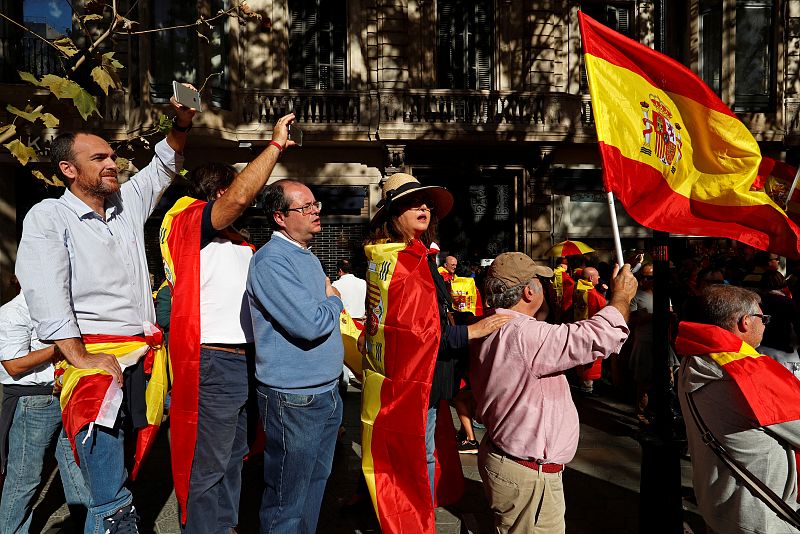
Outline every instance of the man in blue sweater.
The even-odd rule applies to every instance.
[[[264,210],[274,231],[271,240],[252,258],[247,284],[256,348],[256,373],[259,408],[266,435],[264,458],[265,487],[260,513],[261,533],[315,533],[326,480],[330,474],[337,434],[342,418],[342,402],[336,387],[343,363],[343,347],[338,320],[344,306],[338,292],[325,275],[318,259],[308,247],[314,236],[321,231],[320,218],[321,205],[308,187],[294,180],[280,180],[266,187],[263,199]]]

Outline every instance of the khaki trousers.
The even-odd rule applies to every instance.
[[[546,473],[528,468],[499,453],[491,444],[487,435],[482,442],[479,451],[478,464],[486,495],[493,513],[496,533],[564,534],[565,530],[565,502],[562,478],[563,473]]]

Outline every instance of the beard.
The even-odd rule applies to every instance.
[[[97,181],[85,187],[85,191],[92,196],[105,198],[118,192],[120,188],[120,185],[115,176],[113,184],[111,184],[103,179],[107,177],[100,177]]]

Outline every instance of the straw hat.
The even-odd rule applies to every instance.
[[[442,186],[424,186],[413,176],[403,173],[397,173],[392,175],[384,182],[382,190],[382,198],[377,205],[378,209],[370,222],[375,223],[383,218],[389,211],[391,204],[398,199],[408,195],[421,193],[435,205],[435,215],[440,219],[447,215],[452,208],[454,201],[452,194]]]

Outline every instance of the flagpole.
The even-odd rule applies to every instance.
[[[607,195],[612,230],[617,258],[617,262],[620,268],[624,265],[624,261],[618,225],[615,208],[615,202],[613,193],[609,191]]]
[[[797,186],[798,182],[800,178],[800,165],[794,177],[794,179],[787,195],[784,208],[784,211],[788,211],[788,207],[793,194]]]

